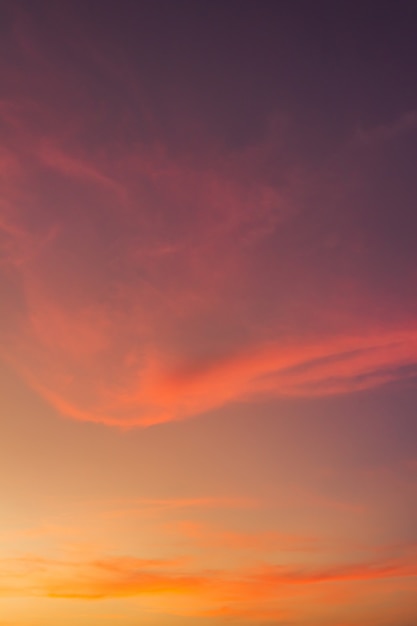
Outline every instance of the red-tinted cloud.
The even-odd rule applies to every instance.
[[[356,391],[414,376],[417,357],[417,335],[413,299],[409,287],[411,264],[398,265],[396,254],[390,255],[394,283],[400,286],[397,298],[391,296],[383,246],[388,238],[383,226],[373,229],[360,223],[361,212],[371,214],[363,188],[372,184],[375,166],[365,142],[342,146],[337,160],[326,170],[307,162],[304,156],[282,163],[292,124],[270,125],[266,139],[237,148],[209,136],[198,119],[198,143],[172,139],[152,112],[148,97],[115,60],[81,38],[78,44],[65,39],[56,59],[51,53],[54,43],[31,32],[30,23],[21,17],[14,35],[7,42],[11,60],[4,77],[6,96],[1,104],[4,146],[0,162],[3,178],[7,181],[0,215],[6,319],[2,339],[2,356],[59,412],[73,418],[127,427],[188,418],[224,405],[261,396],[313,396]],[[112,98],[98,106],[101,90],[116,82],[124,95],[123,102]],[[401,133],[414,128],[412,114],[394,125]],[[374,263],[380,263],[381,278],[373,276]],[[77,60],[82,53],[86,57],[82,68]],[[392,133],[384,133],[382,140],[389,143]]]
[[[321,613],[334,603],[344,603],[347,594],[352,593],[352,586],[358,583],[374,586],[390,579],[397,589],[409,590],[416,573],[415,553],[395,560],[389,560],[372,563],[362,563],[319,568],[297,568],[285,566],[266,566],[259,568],[222,571],[187,570],[182,567],[180,561],[141,559],[130,557],[107,557],[84,562],[45,559],[32,556],[3,560],[1,567],[6,583],[0,591],[2,596],[70,598],[84,600],[95,600],[136,597],[153,595],[157,604],[159,598],[164,598],[164,612],[175,614],[202,616],[235,616],[250,620],[265,619],[280,615],[294,618],[302,615],[301,604],[303,597],[308,599],[310,608]],[[176,598],[187,598],[185,605],[178,605]],[[325,600],[326,594],[330,588],[333,600]]]

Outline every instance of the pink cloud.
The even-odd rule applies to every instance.
[[[123,427],[142,426],[188,418],[234,402],[262,397],[315,396],[352,392],[412,377],[417,358],[417,329],[406,295],[396,301],[366,285],[359,261],[366,258],[363,236],[350,228],[344,194],[348,187],[337,167],[325,173],[301,161],[278,171],[276,164],[283,155],[283,125],[270,131],[263,142],[237,150],[208,135],[200,124],[198,145],[168,141],[154,117],[151,136],[145,137],[134,113],[137,94],[129,72],[83,41],[81,47],[87,57],[82,73],[63,72],[23,19],[23,29],[11,44],[16,58],[5,78],[9,94],[0,111],[7,130],[4,154],[0,156],[0,170],[7,180],[4,204],[0,206],[0,226],[8,284],[5,307],[11,311],[2,336],[2,356],[56,411],[73,418]],[[127,95],[117,117],[104,107],[97,116],[96,95],[87,78],[99,66],[109,81],[117,80]],[[349,161],[351,180],[359,179],[358,167]],[[69,67],[76,47],[67,41]],[[35,68],[38,80],[35,88],[30,79]],[[412,124],[413,115],[399,126]]]
[[[417,357],[417,332],[410,323],[407,328],[396,327],[360,328],[356,319],[353,328],[326,333],[294,336],[295,328],[286,337],[279,325],[271,327],[268,314],[264,331],[261,312],[255,317],[242,307],[257,279],[249,272],[252,256],[284,219],[290,219],[281,209],[280,194],[265,197],[262,183],[251,182],[249,187],[223,172],[214,174],[166,162],[165,155],[158,167],[152,155],[140,163],[130,160],[153,191],[143,196],[133,183],[114,182],[95,167],[52,150],[46,163],[73,180],[73,189],[77,190],[80,178],[91,186],[93,208],[81,211],[87,191],[80,188],[75,197],[80,204],[58,216],[48,210],[46,224],[56,232],[52,238],[46,231],[35,238],[30,259],[20,270],[27,313],[19,336],[6,356],[31,385],[59,411],[74,418],[124,426],[145,425],[189,417],[250,396],[323,395],[349,392],[389,382],[403,376],[401,368],[415,364]],[[123,188],[123,196],[102,197],[102,193],[108,186],[110,192]],[[4,228],[11,241],[23,241],[11,227]],[[276,307],[279,303],[273,299],[269,305]]]

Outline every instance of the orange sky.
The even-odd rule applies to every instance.
[[[370,1],[357,8],[320,1],[314,14],[309,2],[256,3],[252,0],[100,1],[12,0],[0,8],[2,35],[0,46],[0,430],[0,626],[33,626],[110,624],[155,626],[252,624],[274,626],[410,626],[417,621],[417,495],[416,400],[417,328],[415,231],[417,96],[414,78],[415,39],[410,4],[372,14]]]

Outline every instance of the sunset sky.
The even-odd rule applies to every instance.
[[[415,626],[417,619],[417,5],[416,1],[274,0],[2,0],[0,12],[0,626]]]

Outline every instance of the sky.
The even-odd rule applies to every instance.
[[[357,3],[325,0],[2,0],[0,14],[0,626],[139,626],[412,626],[417,623],[417,249],[417,130],[416,41],[417,5],[410,1]]]

